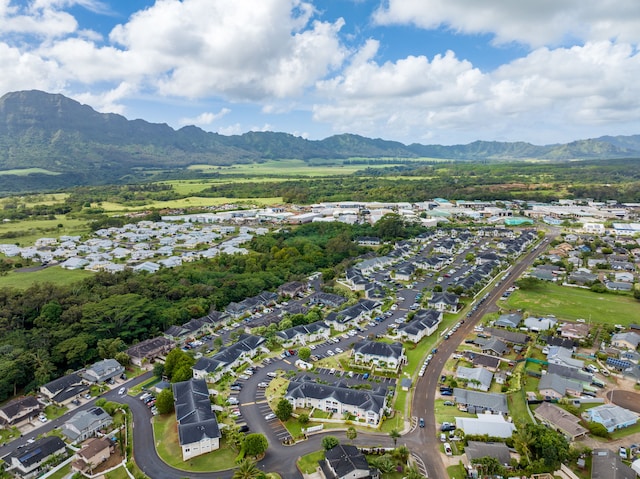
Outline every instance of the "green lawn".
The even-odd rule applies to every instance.
[[[235,467],[235,459],[238,453],[232,448],[226,445],[224,440],[220,440],[220,448],[216,451],[193,458],[186,462],[182,460],[182,456],[181,449],[179,445],[175,415],[171,414],[155,416],[153,420],[154,435],[157,451],[160,457],[168,464],[179,469],[197,472],[216,471],[225,470]]]
[[[124,467],[124,466],[107,473],[105,476],[106,479],[129,479],[129,477]]]
[[[522,309],[534,315],[553,314],[560,319],[573,320],[582,318],[595,323],[616,324],[631,324],[640,314],[640,303],[629,295],[607,294],[596,293],[579,288],[565,287],[550,283],[543,283],[540,287],[534,290],[516,290],[507,301],[508,307],[512,309]]]
[[[53,237],[57,238],[62,235],[78,235],[87,234],[89,231],[86,220],[70,219],[63,215],[56,215],[54,219],[28,219],[17,221],[13,221],[0,223],[0,242],[5,243],[18,244],[22,246],[34,245],[36,239],[43,237]]]
[[[382,423],[381,428],[380,426],[380,431],[385,433],[389,433],[394,429],[400,432],[404,429],[404,414],[396,412],[395,417],[385,419]]]
[[[63,479],[68,475],[71,473],[71,464],[67,464],[67,465],[63,467],[59,470],[57,471],[53,474],[49,476],[49,479]]]
[[[304,473],[308,474],[316,472],[316,470],[319,464],[318,463],[325,458],[324,451],[320,450],[303,456],[297,461],[297,465],[300,470]]]
[[[0,287],[10,287],[18,289],[26,289],[35,283],[43,283],[47,282],[62,285],[69,285],[80,281],[94,274],[94,273],[83,270],[66,270],[58,266],[55,266],[32,272],[20,272],[12,271],[4,276],[0,276]]]
[[[464,479],[466,476],[466,472],[464,466],[460,465],[457,465],[453,466],[449,466],[447,469],[447,473],[450,479]]]
[[[516,392],[507,395],[507,398],[510,415],[515,419],[513,420],[519,422],[523,422],[526,424],[532,424],[533,422],[527,410],[527,406],[525,393],[524,389]]]
[[[209,206],[217,206],[230,203],[237,204],[266,205],[282,203],[282,197],[256,198],[232,198],[218,197],[214,198],[204,197],[192,196],[184,198],[166,201],[148,201],[143,204],[135,206],[112,202],[103,202],[98,205],[91,205],[102,207],[107,213],[117,213],[129,211],[135,211],[146,210],[150,208],[162,209],[185,208],[197,208]]]
[[[27,176],[33,174],[41,174],[55,176],[60,175],[61,173],[48,170],[41,168],[37,168],[32,168],[17,169],[5,170],[0,170],[0,175],[8,175],[23,176]]]

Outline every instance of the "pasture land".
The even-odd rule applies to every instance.
[[[260,198],[252,198],[248,199],[219,197],[211,198],[205,197],[191,196],[186,198],[166,201],[150,201],[142,205],[132,206],[114,202],[103,202],[91,206],[103,208],[106,214],[140,211],[152,209],[172,209],[213,207],[225,204],[262,205],[268,205],[282,203],[282,197]]]
[[[57,266],[52,266],[46,268],[28,272],[12,271],[5,275],[0,277],[0,288],[5,288],[26,289],[36,283],[51,283],[59,285],[65,285],[74,283],[82,280],[94,274],[93,272],[82,270],[67,270]]]
[[[82,235],[89,232],[86,220],[76,219],[69,219],[63,215],[56,215],[54,219],[43,219],[12,221],[0,223],[0,243],[5,243],[18,244],[22,246],[32,245],[36,239],[44,237],[53,237],[57,238],[63,235]]]
[[[574,320],[580,318],[590,322],[614,325],[619,324],[628,325],[635,322],[640,315],[640,302],[629,295],[606,293],[596,293],[586,289],[562,286],[550,283],[544,283],[534,290],[516,290],[505,303],[511,309],[521,309],[528,312],[532,315],[545,315],[552,314],[562,320]]]

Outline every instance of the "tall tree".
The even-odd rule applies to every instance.
[[[263,434],[259,433],[254,433],[246,435],[244,442],[245,451],[247,455],[255,457],[260,456],[265,453],[268,447],[268,440]]]
[[[394,443],[394,447],[397,446],[397,441],[401,436],[400,432],[396,429],[394,427],[389,433],[389,435],[392,439]]]
[[[245,458],[240,463],[237,468],[234,472],[232,479],[255,479],[259,476],[261,472],[258,468],[256,464],[253,460]]]
[[[351,426],[347,428],[346,435],[347,439],[353,442],[353,440],[355,440],[358,434],[357,435],[357,430],[352,426]]]

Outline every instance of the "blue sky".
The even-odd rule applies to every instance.
[[[375,0],[113,0],[0,0],[0,93],[30,89],[62,93],[103,112],[112,112],[178,127],[190,124],[226,135],[255,130],[283,131],[315,140],[335,134],[352,133],[409,143],[440,144],[466,143],[477,140],[522,141],[544,144],[608,135],[640,134],[640,3],[636,0]]]

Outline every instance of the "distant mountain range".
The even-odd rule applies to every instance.
[[[478,141],[465,145],[442,146],[438,145],[406,144],[348,134],[337,135],[318,141],[308,140],[285,133],[269,132],[250,132],[242,135],[226,136],[208,132],[192,125],[176,130],[165,124],[155,124],[140,120],[128,120],[120,115],[98,113],[90,107],[62,95],[36,91],[22,91],[5,94],[0,100],[0,171],[23,170],[20,175],[8,174],[0,175],[0,192],[61,188],[70,186],[120,182],[144,176],[144,172],[182,168],[196,164],[225,165],[273,159],[295,158],[304,160],[321,159],[344,159],[354,157],[379,158],[418,158],[423,157],[462,160],[520,160],[525,159],[560,160],[640,157],[640,135],[612,137],[608,136],[562,144],[538,146],[523,142],[492,142]]]

